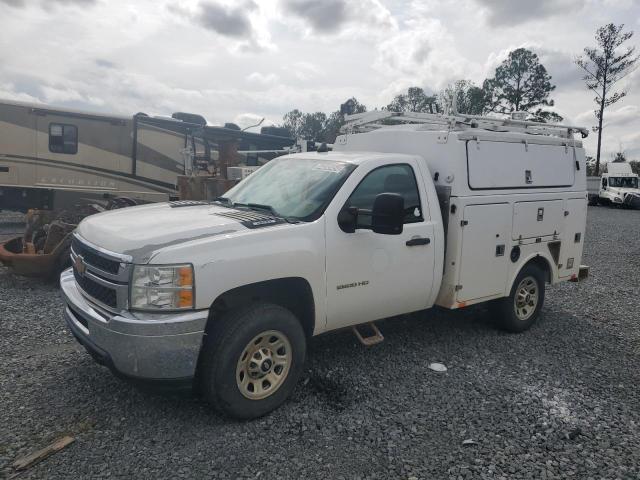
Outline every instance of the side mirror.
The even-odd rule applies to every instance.
[[[375,197],[372,213],[372,230],[376,233],[392,235],[397,235],[402,233],[405,214],[404,209],[404,199],[401,195],[393,193],[381,193]]]
[[[340,211],[337,218],[340,229],[346,233],[354,233],[356,229],[357,223],[358,209],[355,207],[347,207]]]

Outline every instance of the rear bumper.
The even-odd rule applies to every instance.
[[[208,316],[208,310],[173,314],[150,314],[142,315],[126,312],[115,315],[108,315],[87,301],[76,284],[71,270],[67,270],[61,275],[60,284],[65,304],[64,317],[71,332],[98,363],[107,366],[117,375],[147,383],[155,383],[159,381],[180,385],[189,384],[194,375]]]

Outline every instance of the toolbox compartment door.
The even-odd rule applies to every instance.
[[[468,182],[471,189],[511,189],[555,187],[564,187],[573,186],[575,179],[575,168],[574,149],[561,146],[487,141],[467,141]]]
[[[585,229],[586,227],[587,203],[586,199],[568,199],[566,203],[566,214],[559,261],[559,274],[560,278],[570,277],[573,273],[577,275],[583,252]]]
[[[564,216],[564,200],[556,200],[542,201],[536,201],[518,202],[514,204],[513,217],[513,240],[519,239],[538,238],[559,234],[563,230]]]
[[[509,265],[509,256],[507,250],[509,243],[509,233],[511,229],[511,205],[507,203],[500,204],[469,205],[464,208],[464,220],[465,224],[462,228],[462,247],[457,301],[462,302],[504,293]]]

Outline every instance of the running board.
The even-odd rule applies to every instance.
[[[358,329],[358,326],[353,326],[352,329],[355,335],[363,346],[370,346],[383,342],[384,338],[381,332],[373,322],[369,322],[371,323],[365,324],[372,330],[373,334],[364,338]]]

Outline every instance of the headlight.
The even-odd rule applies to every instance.
[[[130,305],[131,309],[150,310],[178,310],[194,308],[194,280],[193,267],[187,263],[183,265],[159,266],[134,266],[130,290]]]

